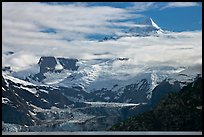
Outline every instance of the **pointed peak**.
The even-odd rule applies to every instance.
[[[155,27],[156,29],[160,29],[160,27],[155,23],[151,17],[148,17],[144,18],[144,19],[141,23],[141,24],[148,25]]]
[[[153,21],[151,17],[149,18],[151,22],[151,25],[158,29],[160,29],[160,27]]]

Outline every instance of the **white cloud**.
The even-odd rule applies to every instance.
[[[25,52],[18,52],[18,53],[11,56],[4,56],[3,54],[2,58],[2,62],[3,66],[11,66],[11,69],[16,71],[25,70],[29,68],[31,66],[38,63],[39,58],[34,54],[33,53]]]
[[[129,7],[130,10],[139,12],[149,10],[157,7],[156,2],[135,2],[134,4],[133,2],[133,6]]]
[[[23,64],[22,69],[29,65],[34,64],[39,60],[40,56],[49,56],[66,57],[89,60],[91,59],[104,58],[111,58],[126,57],[130,59],[126,62],[120,63],[113,63],[113,69],[115,72],[120,71],[122,66],[126,65],[131,68],[125,69],[131,72],[136,72],[141,69],[156,66],[176,66],[174,67],[183,66],[190,66],[194,64],[202,63],[202,32],[198,32],[191,32],[173,33],[167,34],[163,36],[157,37],[125,37],[120,39],[116,41],[106,41],[102,42],[92,41],[73,41],[69,42],[69,43],[57,40],[43,40],[43,43],[37,41],[33,41],[25,43],[23,41],[16,41],[10,48],[15,51],[14,55],[9,58],[4,57],[3,65],[10,63],[15,66],[19,69],[20,67],[17,63]],[[33,56],[33,61],[29,61]],[[5,50],[9,51],[8,46]],[[13,37],[9,40],[13,41]],[[23,55],[30,55],[32,53],[29,57]],[[102,54],[107,52],[109,54]],[[13,43],[9,43],[10,45]],[[101,53],[101,55],[97,54]],[[11,58],[15,58],[14,60]],[[24,59],[27,58],[28,60]],[[4,44],[3,47],[4,50]]]
[[[87,34],[109,34],[117,31],[117,29],[110,27],[112,24],[110,20],[113,22],[117,20],[121,20],[139,16],[135,14],[130,14],[126,9],[116,8],[105,6],[85,7],[87,6],[79,4],[59,5],[51,5],[39,3],[3,3],[2,8],[2,15],[3,23],[2,21],[3,29],[3,33],[7,38],[8,33],[13,33],[14,30],[16,34],[36,38],[34,37],[37,35],[43,38],[44,37],[49,37],[54,38],[49,34],[41,34],[40,30],[46,28],[50,29],[54,29],[57,33],[55,34],[57,38],[66,39],[84,39]],[[119,26],[123,24],[118,24]]]
[[[165,2],[160,3],[158,2],[135,2],[132,4],[134,5],[128,8],[131,11],[141,12],[153,9],[157,9],[157,8],[161,10],[168,8],[172,8],[187,7],[199,6],[201,5],[197,2],[167,2],[169,3]]]
[[[198,6],[200,5],[196,2],[168,2],[170,3],[166,3],[168,4],[163,7],[160,9],[172,8],[185,7],[189,7]]]
[[[158,3],[154,2],[134,2],[133,5],[134,6],[128,7],[128,10],[135,12],[141,12],[149,10],[154,9],[159,7]]]
[[[134,26],[134,22],[117,22],[117,20],[127,19],[133,17],[137,17],[142,15],[135,15],[128,12],[130,10],[108,7],[89,7],[78,5],[51,5],[36,3],[3,3],[2,8],[2,47],[3,53],[7,51],[14,51],[14,54],[7,56],[3,54],[2,57],[3,58],[2,63],[3,66],[9,65],[17,71],[25,69],[31,65],[36,64],[41,56],[48,56],[67,57],[81,59],[112,58],[124,57],[131,58],[126,62],[113,64],[113,69],[115,72],[120,71],[126,71],[136,73],[142,70],[143,67],[160,66],[164,65],[171,66],[188,66],[199,63],[202,63],[202,31],[194,32],[171,33],[158,37],[128,37],[122,38],[116,41],[107,41],[101,42],[93,41],[89,41],[84,37],[88,34],[96,34],[94,33],[103,34],[111,33],[114,31],[118,31],[114,28],[108,28],[112,25],[119,26]],[[57,33],[43,33],[39,31],[46,28],[51,28],[55,29]],[[145,6],[141,4],[141,5],[135,9],[142,10]],[[126,66],[130,67],[123,70],[119,68]],[[76,39],[72,41],[66,41],[69,39]],[[103,55],[98,55],[94,53],[100,53]],[[113,22],[109,22],[109,20],[113,20]],[[155,4],[148,4],[150,6]]]

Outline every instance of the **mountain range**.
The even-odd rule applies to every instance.
[[[30,67],[23,70],[17,71],[12,70],[12,66],[3,66],[2,71],[2,115],[3,131],[10,131],[12,132],[23,131],[101,131],[108,130],[113,125],[134,115],[138,115],[147,111],[158,104],[165,95],[171,92],[178,92],[184,87],[190,83],[195,81],[198,77],[202,77],[202,66],[200,65],[185,67],[166,66],[150,67],[145,68],[141,73],[133,74],[126,70],[139,68],[128,63],[131,59],[127,57],[103,58],[85,60],[87,59],[48,56],[41,56],[38,62]],[[155,37],[159,37],[169,32],[163,30],[150,18],[137,26],[130,28],[122,34],[104,38],[98,42],[117,40],[126,37],[138,37],[138,38],[151,36]],[[113,66],[118,64],[122,67],[114,71]],[[6,57],[16,52],[11,51],[6,54]]]

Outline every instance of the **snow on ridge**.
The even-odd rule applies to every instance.
[[[30,92],[30,93],[35,94],[37,93],[37,90],[34,88],[29,88],[25,86],[37,86],[29,82],[16,78],[13,77],[8,75],[4,75],[2,76],[6,79],[4,80],[10,80],[15,83],[22,84],[18,87],[16,88],[20,88]]]
[[[33,94],[36,94],[37,92],[38,91],[34,88],[31,88],[23,87],[21,84],[20,88],[28,91]]]
[[[20,71],[14,72],[11,74],[12,76],[20,79],[24,79],[29,76],[32,75],[36,74],[40,72],[40,66],[37,64],[33,64],[35,65],[29,66],[29,68],[25,69]]]
[[[7,104],[8,102],[12,102],[7,98],[2,97],[2,103]]]
[[[180,72],[179,71],[180,74],[193,75],[201,74],[202,76],[202,65],[201,64],[199,65],[191,66]]]
[[[4,76],[5,80],[10,80],[15,83],[21,84],[25,86],[37,86],[32,83],[22,80],[18,78],[12,77],[14,76],[4,75],[3,73],[3,78]]]
[[[187,68],[186,68],[179,72],[169,76],[168,79],[170,84],[172,84],[176,81],[183,82],[188,82],[186,83],[193,82],[198,75],[201,75],[202,77],[202,66],[200,63],[199,65],[191,66]],[[180,85],[183,86],[185,85]]]
[[[146,93],[148,94],[147,97],[149,100],[151,98],[153,89],[158,85],[159,80],[157,79],[159,79],[158,75],[154,72],[152,72],[151,75],[151,80],[150,84],[151,84],[150,88]]]
[[[3,88],[5,87],[2,87],[2,91],[7,91]]]
[[[49,92],[45,90],[41,89],[38,90],[40,91],[48,94]]]
[[[152,20],[152,19],[151,17],[150,19],[152,26],[160,30],[162,29]]]
[[[28,111],[30,115],[34,116],[38,114],[31,112],[30,110]]]
[[[64,67],[60,64],[58,59],[56,57],[56,61],[57,63],[55,67],[55,70],[62,70],[63,68]]]
[[[47,72],[43,75],[46,77],[43,81],[43,83],[44,83],[48,85],[54,85],[59,83],[69,76],[71,73],[71,71],[69,70],[64,70],[60,73],[51,72]]]

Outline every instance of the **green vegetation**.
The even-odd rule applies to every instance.
[[[180,92],[176,92],[170,93],[163,99],[154,108],[147,112],[131,117],[127,120],[123,122],[117,124],[111,127],[110,130],[115,131],[202,131],[202,78],[198,78],[195,82],[191,83],[186,86],[182,88]]]

